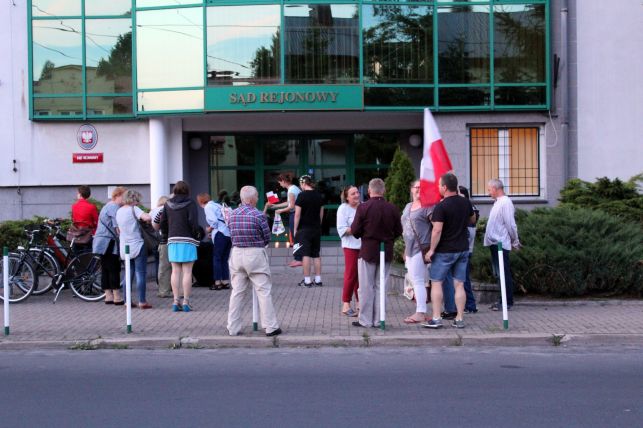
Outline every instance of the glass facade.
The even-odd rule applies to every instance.
[[[73,117],[133,118],[147,114],[214,111],[309,110],[341,109],[362,110],[417,110],[427,107],[442,111],[457,110],[482,111],[548,108],[551,88],[549,66],[549,0],[404,1],[400,0],[309,1],[283,0],[115,0],[108,2],[96,0],[30,0],[30,85],[33,119],[67,119]]]

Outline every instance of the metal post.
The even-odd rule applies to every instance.
[[[4,315],[4,332],[5,336],[10,335],[9,301],[10,295],[9,288],[10,290],[9,281],[9,268],[8,251],[8,247],[4,246],[3,249],[3,273]]]
[[[252,307],[253,327],[253,331],[258,331],[258,321],[259,317],[258,310],[258,298],[255,290],[253,286],[252,291]]]
[[[503,317],[503,326],[505,330],[509,329],[508,312],[507,308],[506,295],[506,289],[504,269],[504,258],[503,254],[502,243],[497,243],[498,249],[499,271],[500,284],[501,292],[501,298]]]
[[[129,245],[125,245],[125,286],[126,302],[127,332],[128,334],[132,332],[131,299],[131,277],[130,254],[130,249]]]
[[[379,292],[380,308],[380,329],[385,331],[385,320],[386,316],[385,299],[386,294],[385,273],[385,251],[384,242],[380,242],[380,247],[379,280],[380,294]]]

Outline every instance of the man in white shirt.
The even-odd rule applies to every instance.
[[[497,244],[502,243],[506,291],[507,305],[509,310],[513,305],[513,283],[509,259],[510,250],[519,250],[521,246],[515,221],[515,211],[512,201],[504,194],[504,186],[501,180],[497,179],[493,179],[488,182],[487,189],[489,196],[495,201],[490,213],[486,228],[484,240],[484,246],[490,247],[490,250],[494,272],[499,278],[499,256]],[[501,301],[494,303],[491,307],[492,310],[497,311],[501,308]]]

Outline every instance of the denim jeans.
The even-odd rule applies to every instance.
[[[133,284],[135,279],[138,294],[138,303],[146,303],[146,282],[147,260],[147,251],[143,245],[139,254],[136,258],[130,259],[130,271],[131,283]],[[125,281],[124,279],[122,284],[123,292],[123,296],[126,296],[125,291]],[[123,268],[123,273],[126,271]]]
[[[229,258],[232,245],[231,242],[231,238],[226,236],[222,232],[217,232],[214,239],[213,260],[213,278],[215,281],[222,280],[228,281],[230,279],[229,266]]]
[[[443,297],[444,307],[444,311],[452,313],[457,312],[455,301],[455,292],[452,275],[450,271],[448,271],[445,279],[442,283]]]
[[[464,283],[464,287],[466,296],[465,310],[473,311],[477,309],[476,304],[475,297],[472,290],[472,285],[470,275],[471,263],[472,253],[469,253],[467,261],[466,279]]]
[[[514,304],[513,297],[513,286],[514,288],[512,277],[509,258],[510,250],[503,250],[503,257],[504,267],[505,283],[507,303],[508,306],[512,306]],[[490,246],[491,257],[492,261],[492,266],[494,275],[498,278],[498,283],[500,286],[499,263],[499,257],[498,251],[496,246]],[[501,304],[501,293],[499,297],[499,301]]]

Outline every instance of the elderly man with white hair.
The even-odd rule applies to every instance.
[[[230,298],[227,328],[231,337],[240,334],[242,328],[240,319],[243,299],[249,285],[253,286],[257,295],[262,326],[266,332],[266,336],[276,336],[282,333],[275,314],[271,296],[271,275],[268,256],[265,249],[270,241],[270,230],[265,214],[257,209],[258,193],[256,188],[252,186],[244,186],[240,191],[241,205],[231,213],[229,224],[232,242],[232,250],[229,264],[230,268],[232,292]]]
[[[509,257],[509,254],[512,249],[519,250],[521,246],[519,241],[518,232],[515,220],[515,210],[512,201],[505,195],[503,182],[498,179],[493,179],[488,182],[487,189],[489,196],[495,200],[487,222],[483,246],[488,246],[490,250],[494,272],[499,277],[499,255],[497,247],[497,243],[502,243],[504,270],[506,289],[507,306],[510,310],[513,305],[513,283]],[[501,302],[496,302],[489,308],[495,311],[501,310]]]

